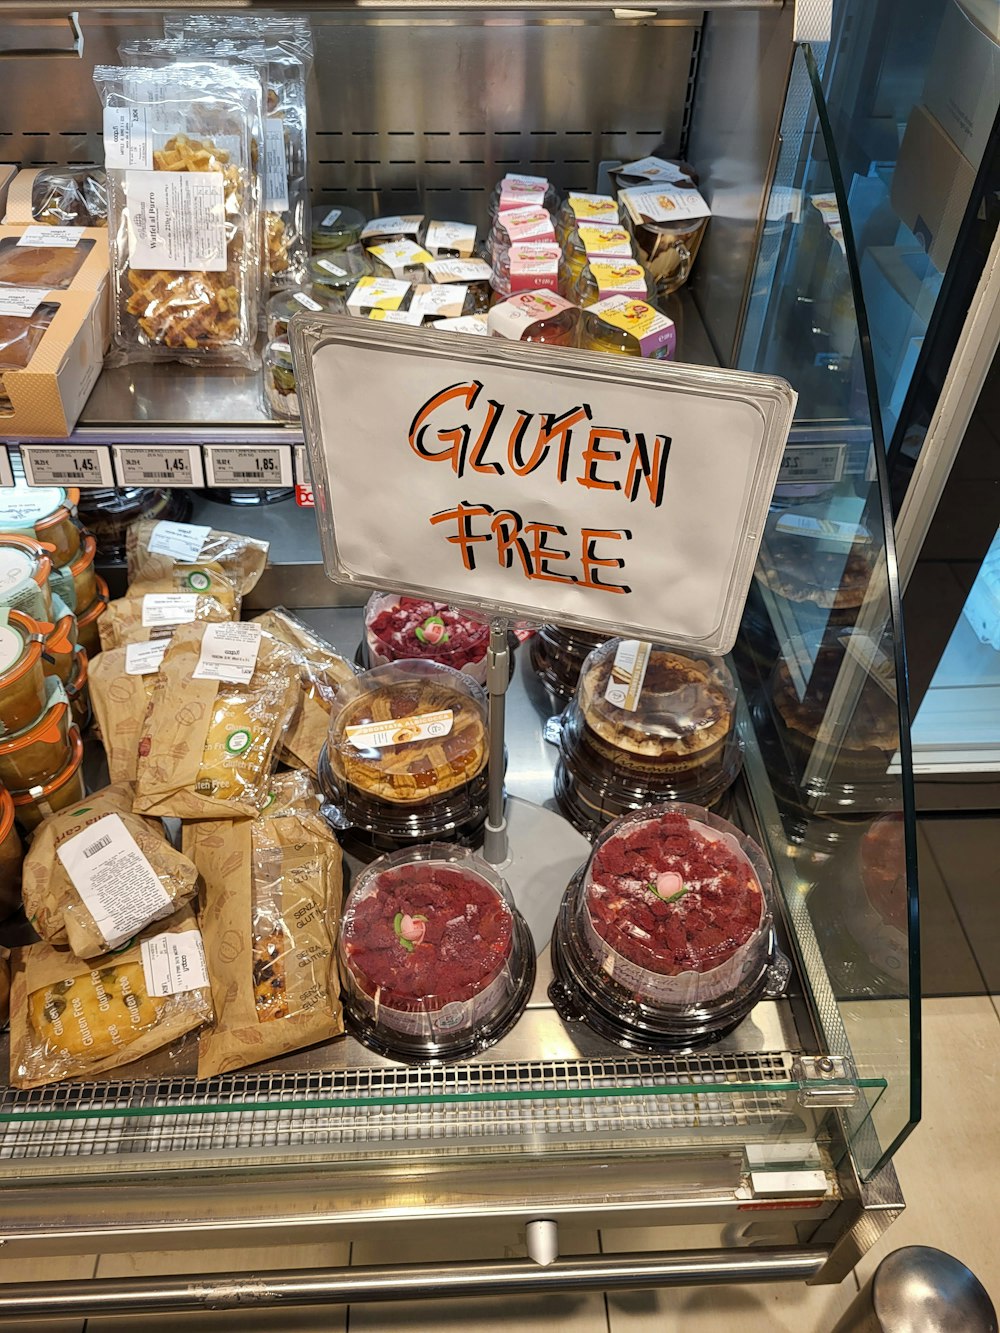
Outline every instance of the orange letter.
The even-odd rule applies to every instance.
[[[509,510],[496,511],[491,524],[491,528],[497,543],[497,553],[498,563],[505,568],[511,569],[515,551],[519,559],[524,575],[529,578],[533,575],[529,548],[521,534],[521,520],[519,515]]]
[[[463,564],[466,570],[472,571],[476,568],[474,544],[493,540],[490,534],[474,534],[471,528],[471,519],[478,517],[485,517],[493,513],[488,505],[471,505],[465,501],[460,501],[454,509],[439,512],[431,516],[429,521],[433,526],[450,520],[455,521],[457,532],[448,536],[446,541],[461,546]]]
[[[598,567],[615,568],[623,568],[625,559],[618,557],[607,558],[596,556],[594,549],[595,543],[598,539],[619,540],[631,540],[631,532],[627,530],[606,530],[585,528],[581,530],[582,544],[582,563],[584,576],[580,583],[585,586],[597,588],[615,593],[627,593],[631,591],[630,586],[606,584],[599,579],[595,571]]]
[[[424,437],[428,428],[426,424],[428,418],[440,407],[453,400],[463,402],[467,411],[474,404],[482,387],[479,381],[464,384],[460,383],[439,391],[421,407],[411,423],[408,437],[410,446],[419,457],[435,461],[449,461],[457,476],[463,476],[465,458],[470,432],[469,424],[437,432],[436,439],[451,447],[435,452],[424,447]]]
[[[530,554],[533,571],[529,576],[533,579],[573,584],[579,581],[575,576],[555,574],[548,569],[548,560],[563,561],[569,559],[569,552],[560,548],[551,548],[545,545],[546,534],[566,536],[565,527],[543,523],[529,523],[524,526],[525,535],[530,535],[533,543],[530,550]]]
[[[621,490],[620,481],[603,481],[596,476],[596,468],[601,461],[619,461],[622,455],[618,449],[604,452],[599,448],[602,439],[628,443],[630,438],[627,431],[616,428],[592,427],[589,433],[588,442],[583,454],[583,475],[577,478],[579,484],[589,489]]]

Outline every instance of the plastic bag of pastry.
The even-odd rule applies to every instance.
[[[106,651],[126,645],[169,639],[178,625],[195,621],[224,621],[233,619],[233,608],[228,608],[215,597],[194,592],[128,595],[110,602],[98,625],[102,650]]]
[[[152,520],[141,520],[130,527],[127,540],[128,573],[130,584],[164,576],[175,563],[208,562],[221,568],[242,597],[257,585],[268,563],[269,542],[242,535],[213,529],[207,526]],[[210,589],[194,589],[205,592]]]
[[[205,1078],[267,1060],[336,1036],[343,1032],[335,949],[342,894],[341,849],[318,812],[319,795],[307,774],[297,771],[274,775],[274,800],[256,820],[185,824],[183,844],[204,879],[202,926],[216,1009],[216,1022],[199,1037],[198,1078]]]
[[[169,643],[167,638],[143,643],[128,644],[104,650],[89,663],[90,695],[98,734],[104,747],[111,782],[135,782],[137,777],[138,751],[145,719],[155,688],[160,663]]]
[[[257,178],[258,143],[255,134],[263,120],[261,79],[253,67],[194,62],[165,68],[97,66],[93,77],[104,106],[104,146],[109,188],[109,236],[112,283],[112,361],[171,360],[256,367],[261,224]]]
[[[293,713],[299,689],[297,658],[292,650],[254,624],[196,622],[177,628],[163,659],[140,745],[135,810],[190,819],[223,819],[257,815],[266,805],[279,744]]]
[[[133,790],[129,783],[116,783],[47,819],[37,829],[25,858],[22,875],[22,895],[27,916],[42,939],[56,946],[67,946],[80,958],[93,958],[115,948],[152,923],[170,916],[196,892],[197,873],[191,862],[167,841],[159,821],[132,814]]]
[[[280,759],[292,766],[304,765],[315,775],[318,771],[319,756],[327,737],[331,703],[339,687],[356,676],[355,668],[309,626],[281,606],[255,617],[254,621],[297,653],[299,672],[299,687],[296,710],[282,740]]]
[[[186,909],[165,925],[150,928],[128,948],[94,966],[44,942],[17,951],[12,982],[10,1084],[28,1089],[67,1078],[82,1078],[120,1067],[168,1045],[212,1019],[211,997],[201,936],[193,913]]]
[[[105,172],[97,167],[56,167],[39,170],[31,183],[31,211],[33,220],[37,223],[55,226],[95,227],[107,226],[107,184]]]

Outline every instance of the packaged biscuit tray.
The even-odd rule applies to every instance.
[[[162,68],[97,66],[93,77],[104,105],[105,151],[109,188],[109,236],[112,274],[112,363],[148,360],[181,360],[257,367],[256,342],[261,265],[255,131],[262,121],[262,91],[258,72],[253,67],[193,63]]]

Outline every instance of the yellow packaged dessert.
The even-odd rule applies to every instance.
[[[111,783],[136,782],[139,744],[158,676],[156,653],[146,643],[106,649],[90,665],[89,675],[91,700],[98,734],[104,747]],[[152,641],[162,643],[165,652],[166,641]]]
[[[185,908],[165,926],[151,928],[125,950],[92,965],[44,942],[17,951],[11,991],[10,1083],[17,1088],[31,1088],[68,1078],[83,1078],[125,1065],[179,1039],[212,1018],[211,997],[200,934],[193,913]]]
[[[158,820],[142,818],[131,812],[133,791],[128,783],[116,783],[42,822],[24,858],[22,890],[25,912],[40,937],[55,946],[68,946],[78,958],[91,959],[117,947],[154,922],[170,916],[196,893],[197,873],[190,860],[168,843]]]
[[[132,594],[110,602],[98,625],[102,650],[106,651],[131,643],[142,643],[171,636],[178,625],[198,620],[219,622],[232,619],[233,611],[213,596],[195,592],[156,594]]]
[[[279,744],[295,708],[299,684],[297,658],[291,649],[254,624],[196,622],[177,628],[164,657],[140,742],[135,810],[147,813],[191,819],[221,819],[255,815],[265,808]]]
[[[184,825],[184,846],[204,878],[202,925],[217,1019],[199,1038],[198,1078],[206,1078],[273,1058],[343,1033],[335,950],[342,895],[341,849],[319,813],[319,794],[308,773],[293,771],[274,776],[268,810],[252,821],[214,821]]]
[[[164,577],[175,563],[188,564],[206,563],[220,568],[242,598],[256,586],[268,563],[269,543],[243,535],[213,529],[208,526],[144,519],[130,526],[127,541],[128,569],[130,584]],[[194,591],[210,592],[204,587]]]

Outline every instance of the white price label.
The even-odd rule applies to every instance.
[[[0,289],[0,315],[29,318],[45,299],[48,289],[42,288],[22,288],[10,287]]]
[[[616,651],[611,673],[605,691],[605,699],[614,706],[626,711],[635,711],[638,705],[648,665],[652,645],[648,642],[622,639]]]
[[[55,446],[23,446],[21,450],[26,479],[29,485],[36,486],[42,485],[73,486],[87,488],[113,486],[115,482],[110,450],[107,446],[81,447]]]
[[[37,248],[75,248],[83,237],[83,229],[79,227],[65,226],[31,225],[26,227],[16,245]]]
[[[125,672],[129,675],[147,675],[158,671],[171,640],[167,637],[143,643],[130,643],[126,645]]]
[[[182,562],[196,561],[199,557],[208,536],[212,529],[209,525],[197,525],[161,520],[155,524],[149,539],[149,550],[151,554],[163,554]]]
[[[200,447],[195,445],[153,447],[124,445],[115,445],[114,450],[115,469],[119,483],[123,485],[193,487],[204,486],[204,478]]]
[[[190,623],[195,619],[198,599],[198,593],[146,594],[142,600],[142,625],[146,628],[161,626],[173,626]]]
[[[0,445],[0,488],[7,487],[13,487],[14,483],[13,473],[9,455],[6,448]]]
[[[283,118],[273,117],[265,122],[265,208],[272,212],[284,212],[289,208],[288,189],[288,177]]]
[[[319,312],[323,309],[322,305],[311,297],[306,293],[301,291],[292,293],[293,299],[305,309],[314,312]]]
[[[786,446],[777,484],[814,483],[836,483],[842,478],[847,445],[843,443],[828,444],[799,444]]]
[[[204,632],[199,660],[192,674],[192,679],[205,679],[248,684],[253,675],[261,641],[262,626],[253,623],[225,622],[207,624]]]
[[[332,275],[338,277],[348,277],[347,270],[337,265],[333,262],[327,259],[317,259],[317,266]]]
[[[114,948],[152,921],[168,915],[174,905],[157,874],[118,814],[108,814],[58,846],[55,852],[92,917],[108,948]]]
[[[345,727],[344,734],[350,744],[360,751],[410,743],[419,740],[443,737],[450,733],[453,723],[453,711],[449,709],[426,714],[409,716],[395,720],[374,722]]]
[[[161,934],[141,943],[140,950],[145,984],[148,995],[163,997],[209,987],[209,983],[205,951],[200,931],[193,929],[187,931]]]
[[[239,446],[209,446],[205,450],[207,483],[208,487],[268,487],[292,485],[292,470],[291,449],[287,446],[261,447]]]
[[[139,104],[106,108],[103,114],[103,133],[106,168],[126,170],[152,168],[152,141],[147,120],[147,107]]]
[[[335,208],[331,208],[324,217],[321,222],[321,227],[329,227],[334,225],[341,215],[342,210]]]

